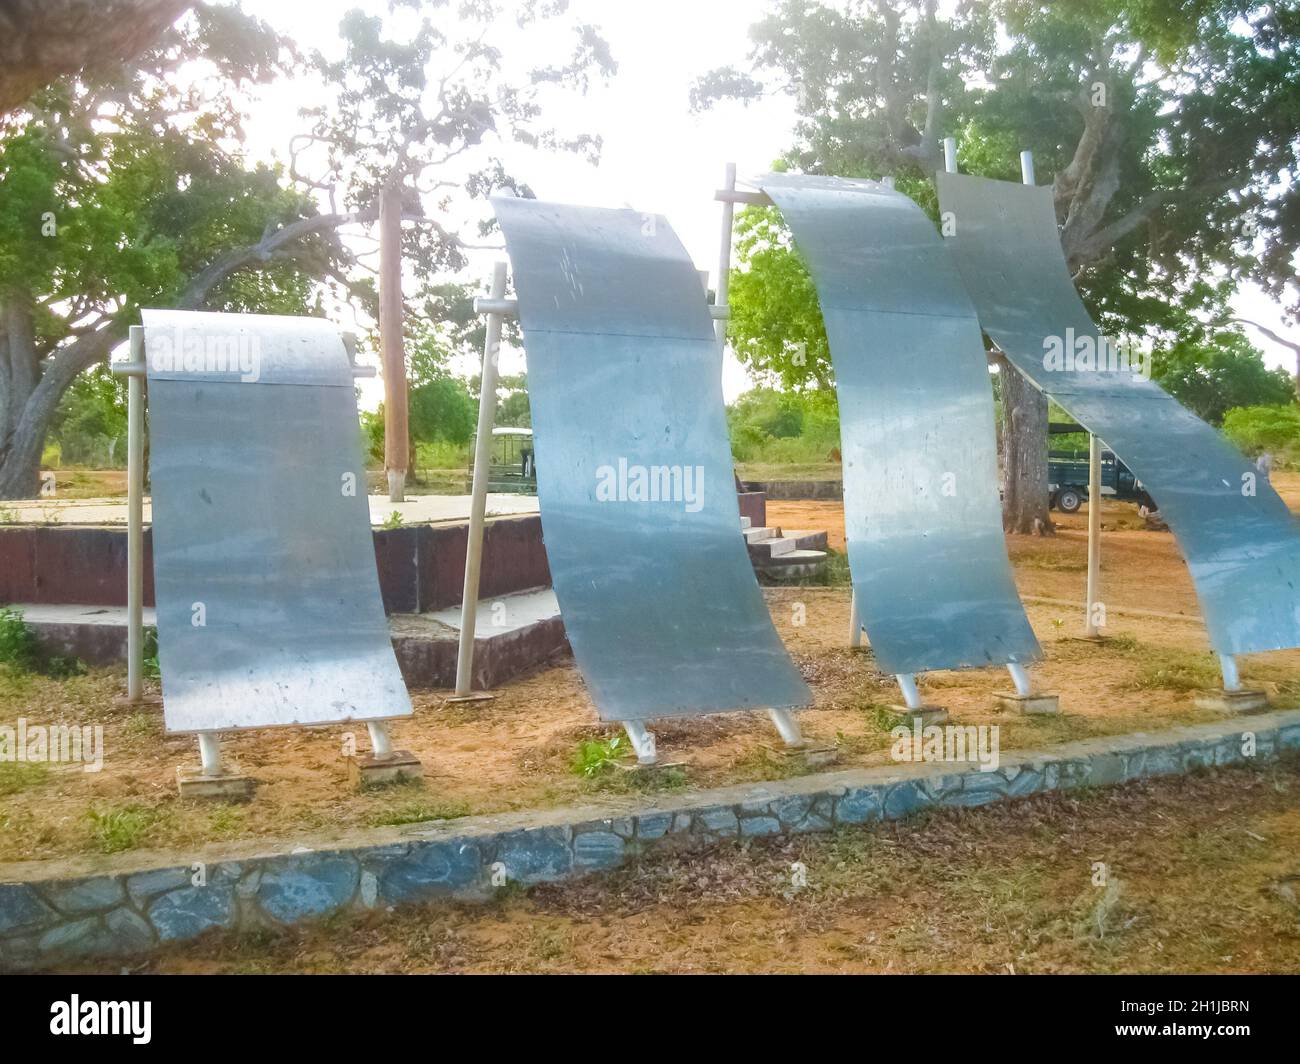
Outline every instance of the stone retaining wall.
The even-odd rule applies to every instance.
[[[632,856],[668,845],[707,845],[732,837],[804,833],[903,817],[924,809],[978,805],[1080,786],[1103,786],[1253,760],[1266,761],[1300,748],[1300,710],[1289,710],[1160,732],[1082,741],[1044,751],[1009,754],[994,773],[942,763],[848,770],[674,796],[647,807],[622,803],[481,817],[360,832],[342,838],[278,847],[261,840],[207,847],[181,862],[139,854],[58,862],[29,862],[0,866],[0,968],[23,969],[70,958],[147,952],[160,944],[189,939],[209,930],[287,925],[348,909],[365,910],[440,899],[483,899],[506,880],[527,885],[613,868]]]

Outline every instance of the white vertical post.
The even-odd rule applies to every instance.
[[[861,646],[862,627],[860,617],[856,592],[856,588],[851,586],[851,605],[849,646],[856,648]]]
[[[143,699],[143,492],[144,432],[143,413],[145,376],[144,326],[131,326],[129,330],[130,361],[136,369],[127,376],[128,402],[128,445],[127,614],[128,702],[137,703]]]
[[[1022,183],[1028,185],[1035,185],[1035,175],[1033,157],[1031,151],[1025,150],[1020,153],[1020,158],[1022,174]]]
[[[1029,696],[1032,692],[1032,686],[1027,672],[1021,664],[1014,662],[1009,662],[1007,667],[1012,679],[1017,694],[1023,697]]]
[[[719,308],[728,308],[732,236],[734,217],[734,202],[725,199],[723,206],[717,279],[715,289],[715,306]],[[724,351],[727,331],[727,318],[718,318],[715,322],[715,333],[720,354]],[[736,163],[727,163],[725,169],[724,189],[730,192],[736,189]]]
[[[491,312],[487,314],[485,343],[480,384],[480,398],[472,486],[471,512],[468,533],[457,663],[455,697],[470,696],[486,502],[497,392],[498,360],[502,322],[501,313]],[[498,261],[494,267],[490,298],[500,301],[505,295],[507,264]]]
[[[204,776],[214,777],[222,774],[222,764],[219,735],[213,732],[201,732],[197,736],[200,750],[201,770]]]
[[[629,720],[622,723],[628,736],[639,763],[643,765],[650,765],[655,763],[657,759],[657,753],[654,735],[648,731],[643,722],[639,720]]]
[[[917,686],[914,674],[896,674],[896,679],[903,694],[906,707],[910,709],[918,710],[922,708],[922,703]]]
[[[943,140],[944,163],[945,171],[949,173],[958,173],[957,154],[957,143],[955,137],[948,137]]]
[[[1241,686],[1237,664],[1233,655],[1222,654],[1219,656],[1225,691],[1233,691],[1240,690]]]
[[[800,726],[796,716],[790,709],[769,709],[769,714],[783,741],[787,746],[796,748],[803,746],[803,739]]]
[[[1085,636],[1094,637],[1100,634],[1099,626],[1095,622],[1095,607],[1098,601],[1099,585],[1101,504],[1102,499],[1101,472],[1101,443],[1095,434],[1089,433],[1089,480],[1087,570]]]
[[[382,758],[390,756],[393,752],[390,737],[387,730],[386,720],[376,720],[367,722],[367,727],[371,742],[373,757]]]

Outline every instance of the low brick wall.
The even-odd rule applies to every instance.
[[[0,865],[0,966],[17,971],[68,958],[148,952],[160,944],[190,939],[213,928],[244,929],[292,924],[348,909],[365,910],[440,899],[484,899],[502,879],[529,885],[608,869],[659,846],[709,845],[731,837],[805,833],[902,817],[930,808],[973,806],[1081,786],[1104,786],[1248,761],[1246,735],[1252,736],[1254,761],[1266,761],[1300,747],[1300,710],[1290,710],[1160,732],[1080,741],[1046,751],[1009,754],[994,773],[938,763],[859,769],[683,794],[638,809],[626,803],[479,817],[355,833],[343,838],[275,847],[261,841],[207,847],[178,863],[139,854],[110,858]]]
[[[784,480],[780,481],[745,482],[744,486],[747,492],[763,492],[769,500],[788,501],[803,500],[841,500],[843,496],[843,480]]]
[[[124,529],[69,526],[17,526],[0,528],[0,604],[21,603],[108,606],[126,606],[126,533]],[[386,612],[415,614],[461,603],[468,524],[460,523],[373,530],[377,566]],[[550,574],[538,515],[493,518],[485,526],[480,594],[485,598],[550,585]],[[145,529],[145,606],[154,606],[151,530]]]

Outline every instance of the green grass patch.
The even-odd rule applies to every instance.
[[[0,762],[0,796],[11,795],[37,787],[44,783],[48,775],[48,766],[44,763],[12,762]]]
[[[470,815],[471,807],[466,802],[410,802],[392,808],[376,811],[367,818],[367,823],[373,826],[394,826],[431,821],[458,819]]]
[[[101,852],[107,854],[117,853],[136,848],[146,839],[150,831],[164,818],[162,812],[152,807],[132,804],[102,811],[93,808],[86,813],[91,826],[93,840]]]
[[[573,773],[587,779],[591,779],[601,776],[614,769],[630,751],[630,745],[624,736],[581,741],[570,766]]]

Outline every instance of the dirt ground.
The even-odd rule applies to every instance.
[[[335,917],[318,925],[252,935],[214,935],[170,949],[130,970],[167,973],[640,973],[1277,973],[1300,973],[1300,762],[1232,769],[1150,783],[941,813],[828,835],[724,845],[708,851],[659,854],[615,871],[570,883],[504,892],[489,906],[432,905],[386,914]],[[122,962],[104,962],[99,970],[118,971]]]
[[[164,736],[159,710],[130,710],[113,704],[124,685],[120,669],[63,680],[0,671],[0,723],[103,725],[107,752],[103,772],[0,763],[0,862],[27,861],[71,854],[180,849],[231,838],[311,835],[320,839],[350,828],[564,804],[600,797],[636,799],[640,787],[702,788],[791,774],[798,764],[778,756],[776,732],[762,715],[736,714],[655,724],[662,759],[684,766],[648,784],[613,769],[586,776],[573,769],[582,742],[620,735],[619,729],[599,724],[572,660],[565,657],[503,687],[492,701],[449,706],[444,691],[415,691],[415,718],[392,726],[395,745],[413,751],[426,766],[426,782],[364,793],[349,789],[343,752],[348,731],[366,748],[364,728],[281,729],[226,737],[227,757],[261,781],[254,801],[244,805],[187,803],[175,794],[175,766],[197,760],[192,738]],[[1062,716],[1026,719],[994,710],[991,694],[1010,686],[1004,669],[928,673],[921,684],[927,700],[946,706],[962,724],[1000,724],[1002,750],[1038,748],[1073,739],[1211,720],[1216,714],[1193,707],[1194,689],[1219,685],[1187,572],[1169,533],[1145,531],[1131,506],[1106,507],[1102,579],[1109,638],[1100,644],[1079,640],[1086,563],[1085,514],[1063,518],[1056,537],[1009,537],[1016,577],[1046,659],[1032,669],[1038,688],[1061,693]],[[837,747],[841,766],[886,763],[891,739],[880,706],[899,700],[895,683],[875,670],[869,652],[847,649],[849,590],[841,586],[766,589],[775,624],[813,690],[816,703],[800,717],[810,739]],[[1276,706],[1300,705],[1300,650],[1247,657],[1241,665],[1245,680],[1267,687]],[[839,503],[772,503],[769,522],[844,533]],[[1300,475],[1281,475],[1282,489],[1294,506],[1300,499]]]

